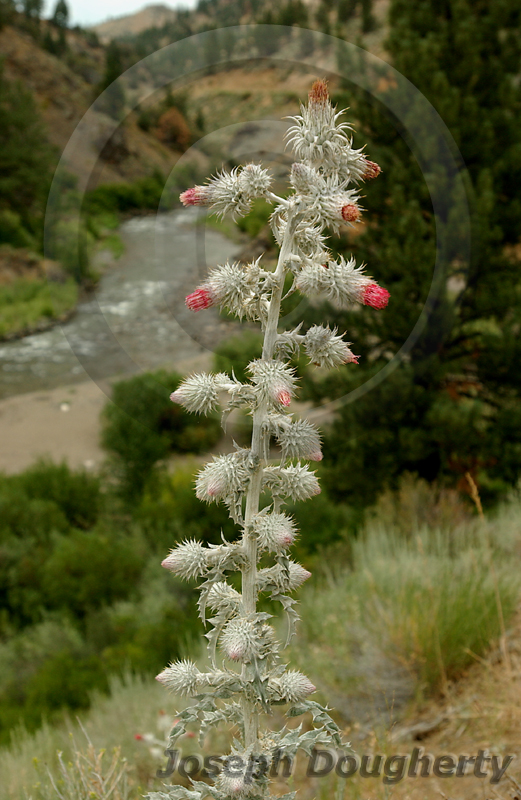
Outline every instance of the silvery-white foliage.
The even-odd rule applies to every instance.
[[[290,331],[277,332],[286,275],[293,276],[291,291],[329,300],[345,307],[356,301],[377,309],[385,308],[389,295],[350,260],[334,260],[327,247],[326,229],[355,222],[359,217],[358,191],[349,185],[376,177],[381,169],[354,146],[349,126],[330,102],[325,81],[317,81],[287,135],[298,160],[291,169],[290,184],[294,193],[282,198],[272,193],[270,174],[260,165],[252,164],[219,173],[204,185],[188,189],[180,196],[184,205],[205,206],[217,214],[246,215],[254,198],[262,197],[275,205],[270,223],[281,252],[274,272],[261,268],[259,260],[249,264],[227,263],[211,270],[205,281],[186,298],[187,308],[197,313],[213,306],[225,306],[238,316],[260,321],[264,334],[262,357],[250,363],[245,383],[228,374],[189,376],[170,398],[194,413],[211,413],[226,394],[225,414],[234,408],[245,408],[253,418],[252,447],[212,458],[196,476],[196,496],[206,502],[224,502],[243,532],[236,541],[207,545],[190,539],[177,544],[162,565],[183,579],[202,578],[199,614],[209,625],[206,635],[212,668],[203,672],[189,659],[171,663],[157,678],[175,694],[196,696],[195,704],[181,711],[169,741],[173,743],[192,725],[199,725],[202,738],[211,726],[226,721],[240,730],[231,753],[247,761],[262,753],[269,760],[275,747],[292,758],[300,748],[308,754],[317,746],[343,747],[339,729],[324,707],[307,698],[316,690],[309,678],[281,663],[277,638],[268,614],[257,611],[259,594],[278,602],[287,616],[289,642],[298,619],[292,594],[311,574],[286,554],[298,535],[294,520],[280,509],[286,501],[306,500],[320,492],[318,479],[305,463],[287,463],[287,459],[321,460],[319,431],[306,420],[294,420],[288,409],[296,391],[295,369],[287,362],[303,350],[313,364],[329,368],[358,363],[357,358],[336,330],[319,324],[302,333],[302,323]],[[208,795],[215,800],[271,800],[267,776],[221,773],[213,786],[192,780],[193,790],[178,786],[165,787],[166,792],[149,792],[148,800],[201,800]],[[309,711],[315,729],[287,728],[268,734],[260,730],[260,715],[274,703],[287,705],[289,718]],[[270,444],[280,447],[280,463],[269,463]],[[240,590],[227,573],[241,572]],[[282,800],[294,800],[295,792],[288,793]],[[261,493],[272,497],[261,505]],[[268,565],[260,567],[259,558],[268,559]],[[214,615],[206,621],[207,609]]]

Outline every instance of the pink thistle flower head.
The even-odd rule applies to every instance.
[[[323,458],[323,455],[321,451],[317,449],[317,451],[310,452],[308,456],[309,460],[320,462]]]
[[[196,186],[181,193],[180,198],[181,203],[186,207],[189,206],[203,206],[208,204],[209,198],[208,188],[203,186]]]
[[[368,160],[367,159],[365,171],[362,177],[363,180],[368,180],[376,178],[381,172],[380,166],[375,162]]]
[[[345,221],[353,223],[359,220],[360,216],[360,211],[358,207],[354,204],[348,204],[342,207],[341,212],[342,217]]]
[[[206,285],[202,285],[186,297],[185,302],[186,305],[190,310],[195,312],[206,309],[214,305],[216,301],[214,296],[210,289],[210,287]]]
[[[363,290],[362,300],[363,304],[371,307],[375,309],[382,309],[387,306],[390,295],[390,293],[384,288],[375,283],[371,283]]]

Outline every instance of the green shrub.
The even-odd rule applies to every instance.
[[[0,481],[0,543],[14,537],[24,540],[32,539],[41,542],[47,541],[52,531],[65,532],[69,527],[69,523],[62,509],[52,499],[30,498],[19,485]]]
[[[60,609],[80,620],[84,618],[88,611],[129,596],[135,592],[143,567],[143,551],[136,540],[127,536],[110,536],[100,531],[75,531],[68,536],[63,536],[58,539],[49,558],[41,568],[42,576],[42,590],[45,606],[49,609]]]
[[[173,475],[165,475],[156,485],[145,492],[140,504],[135,510],[133,515],[154,551],[166,553],[176,542],[188,537],[193,537],[202,541],[216,544],[221,541],[221,533],[232,538],[236,536],[236,531],[228,516],[226,508],[217,504],[204,505],[195,497],[194,487],[196,468],[184,470],[177,469]]]
[[[85,197],[83,208],[88,215],[115,212],[127,212],[137,209],[158,209],[164,186],[164,179],[158,172],[153,175],[138,179],[132,183],[104,184],[87,193]]]
[[[33,329],[43,321],[59,317],[74,307],[77,301],[78,295],[77,287],[72,279],[62,284],[56,283],[51,285],[47,280],[34,280],[26,278],[19,278],[4,286],[0,286],[0,337]]]
[[[146,485],[151,480],[154,466],[173,452],[183,453],[192,452],[196,453],[208,450],[218,441],[221,435],[217,416],[198,419],[188,413],[180,406],[171,402],[169,397],[182,380],[180,374],[163,371],[147,373],[116,383],[113,388],[112,402],[106,405],[102,414],[103,427],[101,440],[103,446],[114,455],[113,463],[120,481],[120,489],[123,496],[128,502],[138,502]]]
[[[259,333],[246,329],[238,335],[233,336],[225,340],[217,346],[214,352],[213,370],[217,372],[225,372],[231,375],[232,371],[237,379],[242,382],[249,380],[249,376],[246,370],[248,363],[261,356],[262,346],[262,337]]]
[[[36,243],[34,238],[23,225],[21,220],[20,215],[9,209],[2,209],[0,212],[0,244],[8,244],[14,247],[34,248]]]
[[[37,498],[54,502],[65,515],[70,525],[81,528],[89,528],[94,525],[98,517],[102,504],[101,482],[99,477],[91,474],[82,469],[74,471],[64,462],[60,464],[55,464],[48,460],[40,459],[36,464],[14,478],[14,481],[29,498]]]
[[[273,211],[272,206],[262,199],[257,199],[252,204],[251,211],[245,216],[239,219],[237,223],[239,229],[245,232],[253,238],[257,236],[264,227],[266,226]]]

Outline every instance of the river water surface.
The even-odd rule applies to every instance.
[[[200,209],[186,209],[173,212],[131,219],[121,226],[120,233],[126,249],[124,255],[105,270],[96,292],[80,303],[75,314],[70,320],[47,331],[9,342],[0,343],[0,398],[91,379],[98,381],[117,375],[128,374],[160,367],[175,368],[177,363],[198,356],[206,350],[213,350],[216,344],[232,330],[231,324],[220,320],[214,308],[197,315],[185,308],[184,299],[204,278],[209,268],[232,258],[241,247],[205,225]]]

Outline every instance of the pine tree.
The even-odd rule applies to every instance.
[[[20,84],[6,80],[0,63],[0,212],[4,210],[17,215],[23,228],[40,237],[42,231],[43,213],[47,195],[50,185],[53,154],[31,93]]]
[[[122,82],[117,80],[124,70],[122,49],[116,41],[112,40],[107,47],[105,55],[105,70],[104,75],[99,87],[99,91],[106,91],[100,104],[100,109],[104,111],[115,119],[119,119],[124,111],[126,99]]]
[[[69,20],[69,10],[67,4],[64,0],[57,0],[57,2],[53,13],[52,20],[53,24],[61,28],[67,28]]]
[[[354,105],[366,137],[380,143],[374,154],[383,168],[382,180],[367,188],[366,206],[375,209],[375,229],[348,245],[359,261],[367,259],[378,278],[391,288],[399,314],[389,309],[375,320],[338,318],[333,321],[356,331],[356,342],[365,334],[358,384],[374,375],[402,345],[413,326],[430,287],[436,244],[436,224],[453,225],[445,277],[428,325],[404,364],[376,388],[342,409],[326,443],[328,462],[335,461],[326,482],[330,491],[356,502],[369,503],[386,483],[393,484],[402,472],[410,470],[430,480],[441,477],[464,488],[466,471],[478,479],[485,498],[491,498],[516,483],[521,472],[521,399],[519,323],[521,316],[521,288],[514,246],[518,239],[521,196],[521,151],[517,121],[521,115],[521,91],[517,77],[521,52],[521,10],[515,0],[470,2],[466,0],[425,0],[421,3],[393,0],[390,10],[391,29],[387,45],[395,67],[418,87],[436,108],[453,134],[469,172],[472,215],[472,254],[468,274],[459,274],[458,217],[435,221],[428,193],[417,164],[398,133],[361,96]],[[314,389],[317,395],[341,396],[355,386],[352,374],[349,381]],[[371,483],[361,479],[370,473]]]
[[[14,0],[0,0],[0,30],[6,25],[11,23],[14,19],[15,9],[16,11]]]

